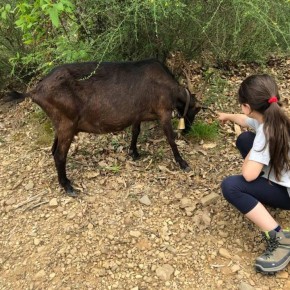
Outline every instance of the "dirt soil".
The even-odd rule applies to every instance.
[[[290,289],[289,267],[275,275],[265,276],[256,272],[253,266],[256,257],[262,253],[265,247],[261,240],[259,230],[249,222],[221,197],[220,184],[225,176],[240,173],[242,161],[234,145],[235,140],[241,129],[231,124],[221,125],[219,137],[213,141],[200,141],[178,134],[177,142],[181,153],[193,170],[188,173],[182,172],[174,161],[171,150],[157,123],[145,124],[139,140],[140,160],[134,162],[126,155],[131,133],[127,130],[119,134],[98,135],[80,134],[73,143],[69,154],[67,168],[68,174],[79,194],[78,198],[67,197],[59,186],[50,148],[52,140],[43,140],[40,121],[35,122],[36,106],[27,100],[17,105],[1,104],[0,112],[0,289],[10,290],[35,289],[59,289],[63,290],[82,289],[170,290],[215,289],[254,289],[259,290]],[[262,67],[255,66],[249,67],[241,66],[226,72],[214,71],[227,84],[211,106],[214,111],[241,112],[235,98],[238,85],[248,74],[266,72],[273,74],[277,79],[286,110],[290,112],[289,97],[289,60],[283,59]],[[289,212],[271,209],[275,218],[284,226],[289,226]],[[215,115],[210,112],[199,113],[198,119],[209,123],[215,121]],[[218,80],[211,82],[204,98],[210,98],[219,84]]]

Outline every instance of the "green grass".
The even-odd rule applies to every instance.
[[[105,167],[102,169],[106,169],[104,170],[109,171],[115,174],[119,173],[121,170],[121,166],[117,164],[113,164],[115,165]]]
[[[4,138],[0,137],[0,146],[5,143],[5,142]]]
[[[218,122],[214,122],[210,124],[206,123],[202,121],[196,121],[192,126],[190,132],[189,130],[188,136],[192,137],[198,140],[202,140],[211,141],[215,140],[218,137],[219,133],[219,127]]]

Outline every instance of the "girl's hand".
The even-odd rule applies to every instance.
[[[229,120],[229,114],[225,113],[221,113],[219,112],[217,113],[218,117],[218,120],[224,123]]]

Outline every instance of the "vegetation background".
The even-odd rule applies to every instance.
[[[36,0],[8,1],[0,0],[0,83],[1,89],[5,89],[13,81],[19,83],[27,84],[34,76],[42,75],[58,64],[78,61],[105,60],[123,61],[154,57],[164,60],[168,57],[169,53],[178,51],[188,59],[201,61],[205,66],[214,64],[219,65],[248,61],[262,63],[266,61],[270,54],[284,54],[289,52],[290,36],[290,0],[269,1],[259,0],[117,0],[96,1],[90,0]]]

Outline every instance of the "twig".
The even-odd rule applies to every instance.
[[[39,196],[43,195],[43,193],[41,193],[35,196],[33,196],[28,199],[27,200],[20,203],[14,207],[15,210],[29,203],[34,201],[39,198]]]
[[[147,170],[150,166],[152,163],[153,159],[151,158],[148,165],[146,166],[145,170]]]
[[[224,267],[226,265],[218,264],[212,264],[211,267],[216,268]]]
[[[38,197],[37,199],[33,200],[31,205],[29,205],[21,211],[25,212],[23,211],[25,211],[35,204],[39,203],[41,201],[42,197]]]
[[[36,204],[26,208],[25,211],[28,210],[32,210],[41,205],[46,204],[50,201],[43,201],[41,202],[40,202]]]

